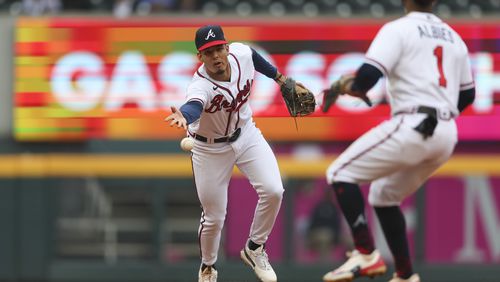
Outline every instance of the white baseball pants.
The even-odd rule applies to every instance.
[[[327,169],[327,180],[329,184],[336,182],[360,183],[371,182],[368,200],[371,205],[381,207],[399,205],[404,198],[413,193],[426,181],[431,174],[449,159],[457,142],[457,128],[454,120],[439,120],[433,136],[424,140],[421,134],[413,129],[425,118],[425,114],[416,113],[414,114],[403,114],[395,116],[372,129],[359,138],[344,151]]]
[[[282,197],[284,191],[276,158],[273,152],[259,130],[253,125],[245,127],[237,140],[232,143],[207,144],[196,140],[192,156],[193,170],[197,192],[203,209],[199,229],[199,237],[202,262],[207,265],[212,265],[216,262],[219,248],[222,230],[226,214],[228,195],[228,186],[233,170],[234,164],[247,177],[259,196],[249,236],[252,241],[258,244],[262,244],[266,242],[271,231],[280,208]]]

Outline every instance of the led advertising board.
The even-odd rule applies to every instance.
[[[16,26],[14,65],[14,103],[13,134],[18,141],[58,141],[98,139],[176,139],[185,134],[169,127],[163,120],[170,112],[170,106],[180,106],[185,100],[185,90],[199,64],[194,43],[194,35],[197,28],[208,23],[198,20],[117,20],[82,18],[50,18],[38,19],[20,18]],[[303,83],[316,93],[318,102],[323,98],[318,94],[342,74],[353,71],[364,61],[364,54],[373,38],[384,22],[380,21],[269,21],[234,21],[220,22],[229,41],[239,41],[251,45],[284,73]],[[275,82],[257,72],[250,99],[256,122],[269,140],[352,140],[390,115],[385,92],[385,79],[381,81],[368,93],[375,105],[369,108],[355,98],[342,96],[327,115],[318,110],[310,117],[300,118],[298,133],[287,112]],[[451,25],[461,34],[469,47],[477,90],[476,102],[458,119],[460,140],[500,140],[500,28],[497,24],[476,21],[472,22],[455,22]]]

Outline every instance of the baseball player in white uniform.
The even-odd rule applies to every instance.
[[[242,260],[252,267],[260,280],[266,282],[277,281],[277,276],[269,263],[265,248],[265,244],[272,229],[280,207],[284,191],[276,158],[273,152],[261,133],[252,120],[252,112],[248,101],[256,70],[282,84],[284,77],[252,48],[241,43],[228,44],[224,36],[222,28],[216,25],[209,25],[198,29],[195,40],[199,58],[203,63],[196,72],[187,90],[186,103],[178,110],[172,106],[172,113],[166,120],[171,121],[170,126],[184,127],[195,142],[192,151],[192,164],[197,192],[203,209],[199,229],[199,238],[201,258],[201,265],[199,271],[199,282],[215,282],[217,278],[217,270],[215,266],[221,237],[221,233],[226,214],[228,187],[234,165],[247,177],[259,196],[248,240],[241,252]]]
[[[345,84],[346,94],[358,97],[366,97],[366,93],[382,76],[386,77],[392,117],[366,133],[357,140],[331,164],[326,173],[328,183],[332,185],[343,213],[352,232],[355,248],[345,263],[338,268],[324,275],[324,281],[350,281],[359,276],[376,276],[386,273],[386,266],[375,246],[369,230],[364,212],[364,200],[358,185],[362,183],[371,182],[368,201],[374,207],[394,259],[396,272],[390,282],[420,282],[420,276],[413,272],[406,234],[406,223],[399,206],[403,199],[416,191],[432,173],[449,159],[457,142],[457,129],[454,119],[474,100],[475,94],[474,84],[466,45],[458,34],[448,25],[431,13],[434,0],[402,0],[407,14],[403,17],[385,24],[378,33],[367,51],[365,63],[358,69],[353,80]]]

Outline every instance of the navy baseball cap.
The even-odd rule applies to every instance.
[[[197,50],[200,51],[216,45],[226,44],[227,42],[224,35],[222,28],[218,25],[208,25],[201,27],[197,30],[195,38],[195,42]]]

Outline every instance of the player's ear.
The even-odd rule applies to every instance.
[[[202,62],[202,56],[200,52],[198,52],[197,55],[198,60],[201,62]]]

